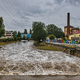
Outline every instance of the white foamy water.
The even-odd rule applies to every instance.
[[[2,46],[2,48],[0,48],[0,75],[4,75],[2,74],[7,75],[80,75],[80,58],[79,58],[75,56],[70,55],[59,51],[55,51],[41,50],[37,49],[33,44],[33,41],[26,41],[24,42],[19,42],[6,45]]]

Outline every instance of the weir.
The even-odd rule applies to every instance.
[[[50,42],[46,42],[47,47],[48,46],[52,46],[56,48],[60,49],[64,52],[75,56],[80,57],[80,44],[76,44],[72,45],[74,44],[70,44],[58,43]]]

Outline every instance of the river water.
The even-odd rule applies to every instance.
[[[75,56],[70,55],[66,53],[59,51],[55,51],[41,50],[37,49],[33,44],[35,42],[31,41],[22,41],[20,42],[14,43],[1,46],[3,48],[0,48],[0,75],[80,75],[80,58],[79,58]]]

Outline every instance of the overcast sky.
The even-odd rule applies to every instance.
[[[63,32],[64,30],[64,26],[68,25],[67,24],[67,14],[69,11],[70,15],[70,24],[75,27],[79,27],[80,29],[80,0],[0,0],[0,17],[3,17],[5,26],[6,31],[7,30],[13,30],[13,31],[15,30],[23,32],[25,28],[26,29],[29,31],[29,29],[33,28],[32,27],[32,23],[35,21],[40,21],[44,23],[46,24],[44,25],[53,24],[54,24],[60,28],[62,28]]]

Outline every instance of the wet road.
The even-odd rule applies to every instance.
[[[20,42],[14,43],[2,46],[2,48],[0,48],[0,75],[80,75],[80,58],[79,58],[75,56],[70,55],[59,51],[54,51],[40,50],[36,48],[33,44],[33,41],[22,41]]]

